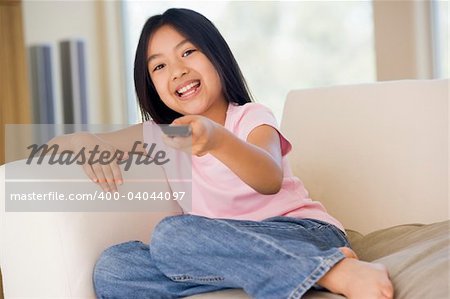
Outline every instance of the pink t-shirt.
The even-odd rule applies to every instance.
[[[190,214],[205,216],[211,218],[222,218],[244,220],[261,220],[275,216],[286,216],[300,218],[310,218],[324,221],[332,224],[344,231],[342,224],[327,213],[322,204],[316,201],[311,200],[302,182],[293,175],[285,155],[291,151],[291,143],[278,131],[280,136],[282,157],[283,179],[281,190],[277,193],[272,195],[264,195],[257,192],[245,183],[225,165],[210,154],[199,157],[193,155],[190,162],[186,162],[186,157],[168,149],[171,154],[182,167],[170,167],[166,172],[170,184],[171,178],[180,179],[186,172],[186,165],[192,162],[192,187],[190,196],[192,196],[192,206],[184,211]],[[262,125],[268,125],[278,130],[277,122],[272,112],[266,107],[257,103],[248,103],[241,106],[229,104],[224,127],[241,139],[246,140],[250,132],[255,128]],[[144,141],[149,144],[155,141],[155,125],[147,121],[144,125]],[[175,190],[180,188],[179,182],[176,186],[172,184]]]

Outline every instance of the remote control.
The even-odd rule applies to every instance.
[[[191,135],[192,134],[191,127],[188,125],[162,125],[160,126],[165,135],[166,134],[169,137],[187,137]]]

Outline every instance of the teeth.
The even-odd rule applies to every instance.
[[[186,92],[192,88],[199,85],[199,83],[200,82],[196,81],[192,83],[191,83],[184,87],[176,91],[180,94],[182,94]]]

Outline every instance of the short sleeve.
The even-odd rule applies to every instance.
[[[238,128],[238,135],[242,140],[247,140],[248,136],[252,130],[259,126],[264,125],[268,125],[276,129],[278,133],[280,138],[281,150],[282,156],[283,156],[290,152],[292,148],[291,144],[280,131],[275,117],[270,109],[263,105],[258,103],[246,103],[242,108],[242,113],[239,117],[236,125]]]

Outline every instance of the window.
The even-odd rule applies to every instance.
[[[223,1],[218,2],[166,1],[162,2],[124,1],[124,15],[129,103],[130,107],[136,107],[132,74],[134,55],[141,29],[147,18],[152,15],[163,12],[170,7],[179,7],[190,8],[203,14],[215,24],[230,46],[240,66],[255,100],[268,106],[280,121],[284,102],[288,92],[293,89],[306,88],[339,84],[348,84],[375,81],[376,73],[373,40],[372,3],[368,1],[348,1],[246,2]],[[136,122],[139,117],[135,108],[136,113],[130,114],[129,122]]]
[[[449,71],[448,48],[450,35],[449,32],[449,5],[448,1],[436,0],[432,1],[433,42],[434,54],[433,52],[434,62],[434,78],[449,78]]]

